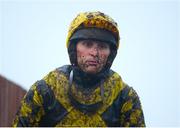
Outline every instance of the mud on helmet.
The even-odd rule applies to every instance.
[[[66,43],[67,49],[68,47],[68,52],[71,64],[73,65],[77,65],[76,49],[76,45],[79,40],[88,40],[86,39],[102,41],[108,43],[110,46],[111,52],[106,64],[104,68],[108,69],[110,68],[115,57],[117,53],[117,50],[119,46],[119,41],[120,37],[119,36],[119,32],[117,24],[112,18],[105,14],[101,12],[97,11],[98,12],[88,12],[80,13],[72,22],[69,29],[67,38]]]

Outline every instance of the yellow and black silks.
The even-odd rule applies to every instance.
[[[71,70],[71,66],[66,65],[55,70],[51,72],[45,77],[41,80],[35,83],[27,93],[22,101],[22,104],[19,110],[13,123],[13,126],[75,126],[135,126],[139,126],[137,127],[145,126],[144,117],[139,98],[135,91],[130,87],[124,83],[119,75],[115,71],[110,70],[109,76],[105,79],[101,86],[99,85],[88,95],[78,88],[73,81],[72,85],[71,90],[74,100],[75,98],[80,104],[87,105],[92,105],[96,103],[102,102],[102,104],[96,111],[91,114],[87,113],[72,105],[71,101],[68,95],[69,87],[69,75]],[[102,85],[104,89],[103,97],[102,99],[100,87],[101,87]],[[82,109],[84,107],[79,107]]]
[[[138,95],[136,94],[135,90],[124,83],[119,75],[115,72],[110,69],[112,63],[117,53],[117,49],[119,48],[119,39],[120,39],[118,27],[116,22],[111,18],[105,14],[100,12],[87,12],[83,13],[80,13],[72,22],[69,29],[66,43],[71,64],[63,66],[51,72],[45,77],[41,80],[35,83],[27,93],[22,101],[22,104],[17,114],[13,123],[13,126],[75,126],[97,127],[104,126],[136,126],[140,127],[145,125],[143,113]],[[78,67],[76,55],[76,45],[78,40],[83,39],[89,39],[102,40],[110,45],[111,52],[105,65],[102,70],[98,73],[91,75],[84,72],[80,69]],[[82,30],[87,32],[88,31],[103,32],[98,36],[92,36],[91,34],[83,33],[87,35],[82,38]],[[75,76],[70,77],[71,72],[73,72]],[[108,38],[104,35],[108,31]],[[106,37],[100,36],[101,34]],[[69,79],[72,78],[72,81]]]

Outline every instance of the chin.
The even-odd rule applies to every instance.
[[[87,72],[89,74],[93,74],[91,75],[98,73],[96,72]]]
[[[95,70],[86,70],[86,73],[93,74],[95,74],[99,72],[99,70],[97,69],[93,69]]]

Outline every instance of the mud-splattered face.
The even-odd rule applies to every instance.
[[[77,53],[77,61],[78,65],[81,69],[82,70],[87,73],[94,74],[100,72],[102,68],[103,68],[107,61],[108,57],[110,54],[110,48],[108,44],[104,42],[89,40],[83,40],[78,42],[76,47]]]

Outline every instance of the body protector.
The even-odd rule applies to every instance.
[[[72,103],[73,101],[69,99],[68,94],[69,87],[68,85],[69,77],[71,70],[71,65],[67,65],[59,68],[51,72],[41,80],[36,82],[31,88],[25,96],[21,103],[22,103],[20,108],[17,114],[13,124],[14,127],[46,127],[44,126],[52,127],[56,126],[57,127],[113,127],[117,126],[120,127],[141,127],[145,126],[144,118],[143,113],[139,99],[137,94],[134,89],[130,87],[122,81],[121,77],[115,72],[111,70],[111,73],[107,79],[102,83],[104,87],[104,95],[103,99],[100,95],[101,91],[100,88],[97,88],[87,95],[84,91],[77,87],[75,83],[72,84],[71,92],[72,92],[74,99],[78,100],[79,104]],[[103,103],[99,109],[93,110],[100,105],[92,105],[103,100]],[[91,108],[86,107],[91,105]],[[83,106],[86,104],[88,106]]]

